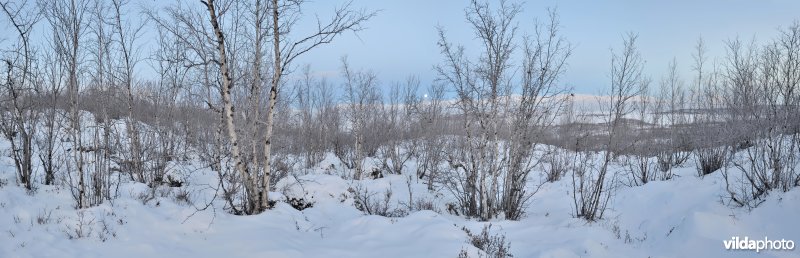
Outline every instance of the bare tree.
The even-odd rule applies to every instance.
[[[263,189],[261,197],[261,209],[268,207],[268,197],[271,167],[270,157],[271,149],[271,142],[274,120],[274,109],[278,97],[279,87],[282,82],[282,76],[288,73],[293,61],[303,54],[321,45],[330,43],[338,36],[349,31],[356,32],[363,29],[363,23],[375,16],[376,12],[350,10],[350,2],[336,9],[332,19],[328,22],[317,21],[317,29],[307,35],[300,36],[295,41],[291,34],[293,26],[304,2],[295,0],[287,1],[272,0],[271,10],[272,14],[273,58],[273,74],[270,86],[268,106],[266,117],[266,125],[264,151],[264,174],[262,182]]]
[[[354,145],[353,150],[345,153],[340,158],[351,168],[355,170],[353,177],[357,180],[361,180],[363,175],[363,161],[366,157],[365,142],[366,131],[370,130],[367,123],[374,114],[374,110],[380,106],[380,94],[377,87],[378,83],[376,74],[370,71],[356,71],[351,68],[345,57],[342,57],[342,73],[345,78],[345,99],[348,104],[347,116],[349,123],[350,131],[354,139]]]
[[[513,115],[510,124],[511,128],[508,141],[503,145],[505,147],[503,160],[507,160],[505,166],[506,173],[503,188],[505,192],[502,198],[502,205],[506,218],[517,219],[521,218],[526,203],[544,182],[540,182],[536,189],[526,189],[530,172],[540,163],[540,159],[532,160],[534,151],[548,129],[553,126],[558,115],[563,112],[566,103],[567,89],[560,85],[560,78],[566,70],[566,60],[571,56],[572,46],[560,33],[560,23],[556,10],[549,10],[549,19],[544,23],[537,23],[534,37],[525,39],[524,46],[523,76],[520,87],[521,93],[516,107],[511,103]]]
[[[471,0],[466,12],[467,20],[484,48],[479,59],[474,61],[468,59],[462,47],[455,47],[446,39],[444,29],[439,29],[439,45],[444,58],[444,63],[436,67],[440,80],[454,89],[457,95],[457,107],[463,117],[463,128],[467,136],[459,139],[453,146],[454,153],[448,154],[448,162],[452,170],[451,181],[445,185],[457,196],[461,211],[465,214],[487,220],[502,214],[507,218],[514,219],[520,218],[526,202],[538,189],[526,189],[527,176],[539,160],[532,156],[539,131],[551,124],[564,102],[560,94],[566,92],[556,84],[565,69],[566,59],[570,54],[572,47],[558,34],[559,26],[557,17],[553,11],[547,23],[536,25],[535,37],[525,39],[523,45],[523,61],[520,67],[523,73],[518,84],[514,82],[512,56],[520,45],[516,42],[517,32],[515,18],[521,11],[520,5],[501,1],[495,10],[489,4]]]
[[[372,130],[373,134],[371,137],[377,139],[374,144],[379,145],[378,150],[381,162],[381,166],[383,170],[391,174],[401,174],[407,163],[416,153],[416,135],[412,135],[411,114],[416,97],[415,96],[420,84],[418,77],[411,76],[406,79],[405,83],[394,82],[390,90],[388,98],[388,105],[383,105],[382,119],[377,119],[375,128],[379,130]]]
[[[56,183],[56,174],[64,162],[62,155],[59,155],[61,149],[57,142],[61,127],[62,113],[58,107],[64,84],[63,76],[65,68],[58,62],[47,62],[40,67],[44,68],[43,76],[44,84],[40,93],[42,94],[46,104],[41,106],[44,110],[42,114],[43,122],[43,127],[35,141],[38,151],[38,156],[45,174],[45,185],[52,185]],[[57,56],[51,48],[44,48],[43,60],[56,60],[55,56]]]
[[[634,99],[641,96],[642,83],[648,83],[642,72],[644,62],[636,46],[637,34],[629,33],[623,37],[623,48],[620,54],[612,51],[611,70],[610,74],[611,80],[611,88],[605,112],[605,129],[606,133],[605,146],[601,162],[595,173],[580,173],[578,181],[579,187],[574,187],[573,197],[576,205],[576,216],[581,217],[588,221],[594,221],[602,218],[607,206],[613,195],[614,185],[616,174],[609,170],[609,166],[613,162],[615,155],[631,147],[628,143],[621,141],[622,133],[630,130],[630,125],[625,118],[634,111]]]
[[[663,174],[661,178],[666,179],[671,178],[673,167],[683,164],[689,158],[688,145],[688,140],[683,129],[687,122],[686,115],[686,97],[684,91],[684,83],[679,76],[677,69],[677,61],[674,59],[669,63],[667,72],[660,82],[659,100],[656,108],[658,115],[663,117],[660,122],[662,127],[668,132],[666,146],[665,150],[660,150],[658,157],[659,167]]]
[[[146,183],[144,171],[144,163],[138,123],[133,111],[134,103],[134,82],[136,67],[140,60],[138,53],[138,46],[136,40],[140,37],[145,24],[143,23],[134,24],[123,17],[124,8],[128,4],[126,0],[113,0],[111,4],[113,13],[112,26],[116,45],[120,55],[120,67],[118,73],[115,77],[124,88],[127,94],[127,116],[126,123],[128,142],[130,149],[131,158],[129,162],[129,167],[132,178],[139,182]]]
[[[657,116],[652,109],[657,109],[659,101],[650,96],[649,82],[645,81],[640,84],[639,92],[640,96],[633,101],[637,116],[644,128],[634,128],[637,132],[633,144],[634,151],[624,160],[628,169],[629,175],[628,186],[635,186],[647,184],[648,182],[659,179],[668,179],[664,176],[672,170],[664,171],[661,178],[656,172],[656,168],[653,163],[651,158],[653,153],[659,151],[662,146],[657,146],[656,142],[652,141],[647,141],[647,137],[655,136],[647,133],[653,130],[656,125]],[[648,121],[652,122],[652,126],[648,126]]]
[[[1,1],[0,7],[17,34],[16,42],[2,59],[5,66],[5,75],[2,81],[3,98],[0,107],[3,134],[11,144],[11,153],[17,172],[19,183],[23,185],[29,190],[33,190],[33,139],[36,133],[38,114],[33,108],[32,97],[38,88],[34,85],[39,84],[35,63],[35,51],[30,44],[31,32],[41,16],[36,8],[31,8],[27,2],[17,3],[18,2]]]
[[[158,35],[157,43],[158,47],[150,54],[150,64],[158,74],[157,80],[150,83],[149,92],[153,93],[149,97],[155,107],[160,108],[152,113],[154,123],[152,128],[155,138],[150,151],[153,165],[148,169],[152,171],[151,183],[168,183],[169,178],[165,178],[167,164],[172,160],[188,160],[189,147],[198,145],[192,145],[191,137],[199,128],[189,129],[192,124],[192,120],[201,120],[188,118],[185,114],[192,111],[186,107],[198,106],[190,104],[187,100],[191,95],[187,85],[188,77],[192,69],[183,64],[183,57],[188,50],[160,24],[156,24]],[[212,127],[215,123],[211,122],[205,125]]]
[[[413,120],[417,122],[418,131],[417,136],[421,138],[418,144],[417,159],[417,175],[420,180],[427,176],[427,180],[428,190],[431,191],[435,189],[434,185],[438,180],[440,173],[439,166],[445,158],[444,149],[446,140],[442,137],[446,124],[444,96],[445,92],[445,84],[439,83],[434,83],[429,87],[428,94],[425,94],[422,99],[412,100],[407,100],[408,105],[412,108]]]
[[[720,93],[723,89],[720,85],[720,73],[717,66],[712,64],[712,68],[710,71],[706,69],[707,55],[707,47],[702,38],[699,38],[695,47],[695,51],[692,55],[694,63],[692,68],[696,74],[694,81],[694,106],[697,111],[693,117],[693,121],[700,130],[695,137],[694,153],[696,157],[695,161],[699,177],[704,176],[722,168],[728,153],[728,145],[726,140],[721,137],[721,128],[720,124],[723,115],[720,111],[723,107],[721,106]]]
[[[114,109],[112,103],[116,103],[116,89],[113,82],[114,75],[112,69],[116,66],[112,57],[113,39],[111,24],[109,16],[110,10],[105,1],[94,1],[87,24],[87,31],[94,39],[87,42],[86,50],[90,52],[89,65],[95,70],[89,75],[88,91],[84,90],[82,95],[96,96],[97,101],[92,101],[84,106],[100,106],[94,109],[95,125],[83,125],[84,129],[92,131],[90,139],[86,142],[93,151],[88,155],[88,163],[93,164],[86,167],[87,172],[90,176],[90,205],[98,204],[104,201],[113,199],[116,195],[116,189],[112,195],[113,184],[119,185],[119,179],[112,176],[112,153],[116,152],[116,144],[118,136],[114,129],[114,125],[111,118]]]
[[[244,211],[249,214],[256,213],[256,207],[257,203],[256,199],[258,195],[253,176],[248,168],[243,162],[241,156],[241,151],[239,143],[239,136],[234,121],[234,108],[231,93],[233,82],[229,68],[227,49],[225,37],[219,24],[217,5],[214,0],[210,0],[202,3],[206,5],[209,15],[209,19],[215,36],[218,55],[216,62],[218,63],[222,79],[222,86],[220,90],[223,108],[223,117],[225,124],[228,140],[230,141],[232,158],[235,169],[241,176],[244,182],[246,193],[245,201],[246,205]]]
[[[517,30],[512,19],[521,12],[521,6],[501,1],[498,10],[489,9],[488,3],[471,2],[466,11],[467,20],[478,37],[486,48],[482,52],[482,57],[477,64],[467,59],[462,46],[455,48],[447,40],[443,28],[439,29],[439,45],[445,58],[444,63],[436,68],[442,81],[454,88],[458,96],[457,105],[464,118],[463,127],[466,132],[466,138],[455,147],[462,151],[448,155],[448,162],[454,171],[453,182],[449,184],[452,193],[457,196],[461,211],[468,216],[476,216],[483,220],[491,219],[497,215],[499,207],[497,197],[490,187],[498,185],[500,172],[499,161],[499,118],[502,96],[509,96],[510,58],[515,46],[513,41]]]
[[[800,183],[800,174],[795,170],[799,160],[798,148],[797,111],[798,95],[797,90],[800,79],[798,55],[800,51],[800,25],[796,23],[783,31],[777,38],[759,49],[752,44],[750,48],[744,50],[738,40],[729,42],[727,70],[727,79],[731,87],[726,103],[734,113],[731,117],[731,122],[745,123],[743,127],[751,129],[749,133],[750,139],[743,154],[736,157],[732,162],[741,174],[732,174],[727,171],[723,172],[730,200],[735,204],[752,208],[761,203],[764,197],[774,190],[787,191]],[[743,93],[751,94],[747,96],[738,96]]]
[[[334,150],[334,144],[336,136],[340,133],[337,101],[334,100],[333,90],[332,86],[324,77],[320,78],[314,75],[309,65],[303,69],[303,76],[298,81],[295,88],[295,96],[296,106],[300,109],[297,114],[298,126],[294,141],[302,150],[301,151],[305,157],[305,167],[310,167],[321,161],[327,151],[332,151],[340,154],[343,152]]]
[[[79,102],[81,71],[80,71],[83,60],[83,52],[81,48],[81,42],[86,30],[86,14],[89,7],[87,1],[77,0],[62,1],[43,1],[39,3],[44,15],[52,27],[54,44],[59,57],[59,62],[66,67],[68,104],[69,108],[69,129],[71,146],[69,150],[72,154],[71,163],[67,163],[68,169],[74,171],[77,179],[72,176],[73,173],[67,173],[70,183],[73,196],[76,201],[76,207],[83,208],[90,206],[86,189],[86,173],[83,154],[84,150],[83,143]]]
[[[227,136],[234,166],[245,184],[245,201],[244,214],[255,214],[269,207],[269,190],[272,164],[270,158],[272,149],[275,112],[278,101],[279,88],[283,83],[282,77],[290,72],[293,61],[299,56],[321,45],[332,42],[337,36],[349,31],[358,31],[363,29],[362,24],[376,14],[374,12],[352,11],[349,3],[336,9],[332,19],[328,23],[318,22],[319,26],[312,33],[295,39],[292,31],[301,11],[304,1],[284,1],[274,0],[268,3],[257,1],[253,11],[256,32],[254,41],[255,51],[252,57],[252,80],[250,94],[255,94],[253,102],[256,107],[261,90],[261,63],[262,58],[261,43],[265,35],[272,35],[272,74],[264,118],[254,112],[252,119],[258,120],[258,124],[263,126],[263,141],[262,162],[256,163],[256,159],[250,160],[257,165],[244,164],[242,147],[235,120],[236,115],[231,91],[237,82],[231,70],[236,63],[232,57],[238,53],[229,51],[229,47],[237,45],[235,38],[238,34],[235,30],[227,32],[220,26],[220,21],[230,6],[230,2],[220,4],[216,0],[202,1],[208,11],[208,17],[213,32],[217,58],[213,61],[219,65],[222,82],[220,93]],[[266,14],[271,16],[271,24],[263,21]],[[262,31],[265,24],[270,30]]]

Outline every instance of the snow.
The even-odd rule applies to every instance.
[[[566,177],[557,182],[545,184],[528,205],[525,217],[518,221],[499,220],[483,222],[449,214],[444,207],[452,198],[447,191],[429,192],[423,180],[416,180],[413,167],[408,167],[403,175],[391,175],[378,179],[357,181],[346,179],[349,172],[331,153],[313,168],[280,181],[273,196],[303,197],[314,202],[313,207],[299,211],[280,201],[275,208],[258,215],[236,216],[223,211],[223,201],[213,198],[216,172],[200,167],[198,161],[172,164],[189,182],[180,188],[158,187],[154,199],[145,202],[139,196],[151,190],[145,184],[121,183],[118,199],[93,208],[75,210],[69,189],[62,186],[38,185],[37,191],[29,192],[16,185],[12,160],[7,157],[8,143],[0,140],[0,181],[7,182],[0,187],[0,257],[456,257],[463,248],[475,256],[481,251],[467,243],[467,235],[462,228],[478,233],[488,223],[492,223],[492,232],[505,235],[515,257],[800,257],[797,250],[771,251],[731,251],[724,249],[722,241],[736,236],[800,241],[800,189],[773,193],[758,207],[752,210],[728,206],[721,202],[724,193],[724,181],[719,171],[698,179],[691,160],[675,171],[676,177],[668,181],[654,181],[642,186],[619,188],[603,220],[591,224],[573,216],[570,178]],[[410,192],[413,200],[427,199],[433,202],[438,211],[415,211],[397,218],[365,214],[355,208],[352,189],[361,189],[373,193],[375,198],[382,198],[385,191],[391,189],[390,205],[396,208],[408,204]],[[188,193],[192,204],[180,201],[176,196],[182,192]],[[83,237],[76,237],[82,228]],[[210,207],[202,209],[210,201]]]

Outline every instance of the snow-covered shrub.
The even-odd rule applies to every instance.
[[[532,146],[528,149],[514,142],[501,142],[489,143],[473,138],[458,137],[448,146],[446,160],[448,166],[445,170],[442,179],[444,186],[456,199],[454,203],[460,214],[485,221],[494,218],[501,218],[517,220],[523,216],[525,206],[544,184],[545,180],[539,180],[532,184],[530,174],[540,167],[541,158],[534,150]]]
[[[729,198],[732,203],[750,208],[758,206],[771,191],[788,191],[800,184],[800,174],[796,171],[800,157],[800,136],[797,129],[800,122],[798,118],[800,97],[797,93],[798,81],[796,54],[800,49],[800,26],[796,23],[782,31],[776,38],[761,46],[753,44],[748,46],[737,40],[728,44],[727,65],[723,66],[728,75],[726,79],[731,82],[730,87],[725,96],[726,101],[725,105],[730,114],[725,120],[728,130],[732,130],[743,151],[735,154],[731,162],[735,172],[725,170],[723,174]]]
[[[500,233],[492,234],[491,232],[492,223],[484,226],[481,232],[477,234],[475,234],[470,230],[465,227],[461,228],[468,236],[468,243],[484,252],[479,253],[479,257],[494,258],[502,258],[513,257],[510,251],[510,242],[506,241],[505,235]],[[458,257],[461,258],[468,258],[469,254],[466,250],[462,249]]]
[[[708,148],[703,148],[695,150],[696,160],[696,165],[698,176],[702,177],[706,175],[710,174],[720,169],[724,164],[725,159],[727,155],[727,147],[723,146],[722,147]]]
[[[408,215],[408,210],[402,209],[398,207],[391,207],[390,203],[393,193],[390,186],[384,193],[372,192],[367,189],[368,188],[359,185],[349,188],[348,190],[352,195],[354,199],[354,204],[357,209],[369,215],[375,215],[387,217],[403,217]]]
[[[571,166],[572,170],[572,197],[576,217],[580,217],[592,221],[601,218],[611,197],[611,188],[614,180],[607,178],[614,176],[613,174],[609,176],[607,167],[603,172],[603,166],[595,163],[604,161],[598,159],[609,155],[601,155],[591,152],[578,152]]]
[[[649,182],[657,179],[657,175],[656,170],[653,164],[651,157],[644,156],[638,155],[633,155],[626,158],[625,163],[629,177],[628,176],[627,186],[637,186],[646,184]]]
[[[433,201],[428,199],[415,199],[409,206],[409,211],[415,211],[428,210],[433,211],[438,213],[440,211],[439,210]]]
[[[418,178],[421,179],[427,177],[427,183],[429,191],[434,189],[434,184],[439,180],[439,176],[441,173],[439,166],[442,162],[445,156],[442,150],[445,144],[445,140],[441,137],[436,136],[426,135],[423,140],[419,141],[416,173]]]
[[[181,188],[174,192],[173,199],[176,203],[182,203],[187,205],[191,205],[192,203],[190,196],[192,196],[191,195],[188,189],[184,188]]]
[[[402,174],[402,171],[406,164],[412,157],[414,153],[413,149],[414,147],[410,141],[397,143],[397,141],[392,141],[386,145],[382,146],[379,150],[382,169],[390,174]]]
[[[772,190],[787,191],[800,185],[800,174],[797,170],[800,159],[796,140],[791,137],[776,136],[754,141],[753,146],[739,153],[733,158],[732,163],[736,173],[726,170],[723,173],[729,198],[735,205],[751,208],[757,207]]]
[[[562,176],[566,174],[569,169],[569,163],[571,155],[570,155],[569,151],[555,147],[551,147],[549,152],[544,156],[545,164],[547,165],[545,168],[546,182],[554,182],[560,180]]]
[[[294,166],[299,161],[290,155],[280,154],[276,154],[272,159],[272,167],[270,183],[270,189],[274,189],[275,185],[282,179],[286,177],[291,174],[294,170]]]
[[[142,204],[143,205],[145,205],[156,198],[155,193],[155,189],[153,188],[152,187],[150,191],[146,191],[140,192],[137,194],[136,194],[135,198],[139,200]]]
[[[43,209],[37,214],[36,219],[36,223],[40,225],[50,224],[52,220],[52,214],[53,210]]]
[[[670,172],[672,168],[674,165],[674,158],[673,154],[665,151],[663,151],[658,153],[657,158],[657,163],[659,171],[660,171],[665,175],[661,176],[667,179],[671,178],[671,174]]]
[[[69,239],[77,239],[89,237],[92,235],[95,222],[95,218],[91,214],[87,215],[85,210],[80,210],[77,214],[77,218],[74,224],[66,224],[63,232],[66,234]]]

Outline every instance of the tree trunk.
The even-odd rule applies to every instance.
[[[269,193],[270,187],[271,165],[272,165],[270,156],[271,152],[272,137],[274,124],[274,110],[277,100],[278,89],[282,73],[282,55],[280,45],[280,40],[278,0],[272,0],[273,36],[274,66],[274,73],[272,78],[268,104],[269,106],[267,112],[265,138],[263,160],[264,158],[264,175],[262,184],[263,188],[261,194],[261,206],[265,209],[269,207]]]
[[[244,181],[246,192],[247,190],[245,213],[252,213],[255,209],[255,202],[253,198],[257,196],[254,190],[253,182],[251,176],[246,167],[241,160],[240,151],[236,129],[234,122],[234,109],[231,97],[232,80],[230,76],[227,60],[226,48],[223,34],[219,25],[217,16],[213,0],[209,0],[207,3],[211,24],[215,34],[217,42],[217,46],[219,54],[219,63],[223,81],[221,93],[223,104],[223,113],[228,136],[231,146],[232,157],[235,164],[235,168],[241,175]]]

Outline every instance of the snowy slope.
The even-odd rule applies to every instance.
[[[122,183],[118,200],[76,212],[69,190],[62,187],[40,185],[36,192],[29,193],[15,184],[13,162],[4,155],[0,159],[0,177],[4,183],[0,188],[0,257],[456,257],[463,248],[477,257],[479,250],[467,243],[467,235],[462,227],[478,233],[485,224],[492,223],[492,232],[505,235],[515,257],[800,257],[799,251],[727,251],[721,242],[735,236],[766,237],[800,240],[800,192],[796,189],[786,193],[774,193],[759,207],[751,211],[727,206],[720,202],[725,185],[719,172],[699,179],[691,166],[677,169],[674,180],[651,182],[643,186],[620,188],[604,220],[589,224],[573,216],[569,177],[554,183],[546,184],[529,205],[526,217],[519,221],[480,222],[449,214],[443,206],[450,198],[446,191],[430,193],[422,182],[405,175],[394,175],[375,180],[353,181],[342,179],[342,165],[331,155],[306,174],[279,181],[277,195],[286,194],[302,196],[315,202],[314,207],[299,211],[284,203],[279,203],[274,209],[256,216],[234,216],[222,210],[222,201],[213,198],[216,172],[196,167],[196,162],[177,164],[176,169],[185,171],[188,184],[179,188],[159,187],[153,201],[140,198],[150,189],[142,184]],[[393,193],[389,203],[394,207],[401,207],[409,202],[409,188],[413,199],[431,199],[438,211],[416,211],[404,217],[392,218],[364,214],[355,208],[351,188],[365,189],[380,198],[389,187]],[[8,147],[7,142],[0,142],[4,154]],[[187,195],[191,203],[184,202],[181,195]]]

